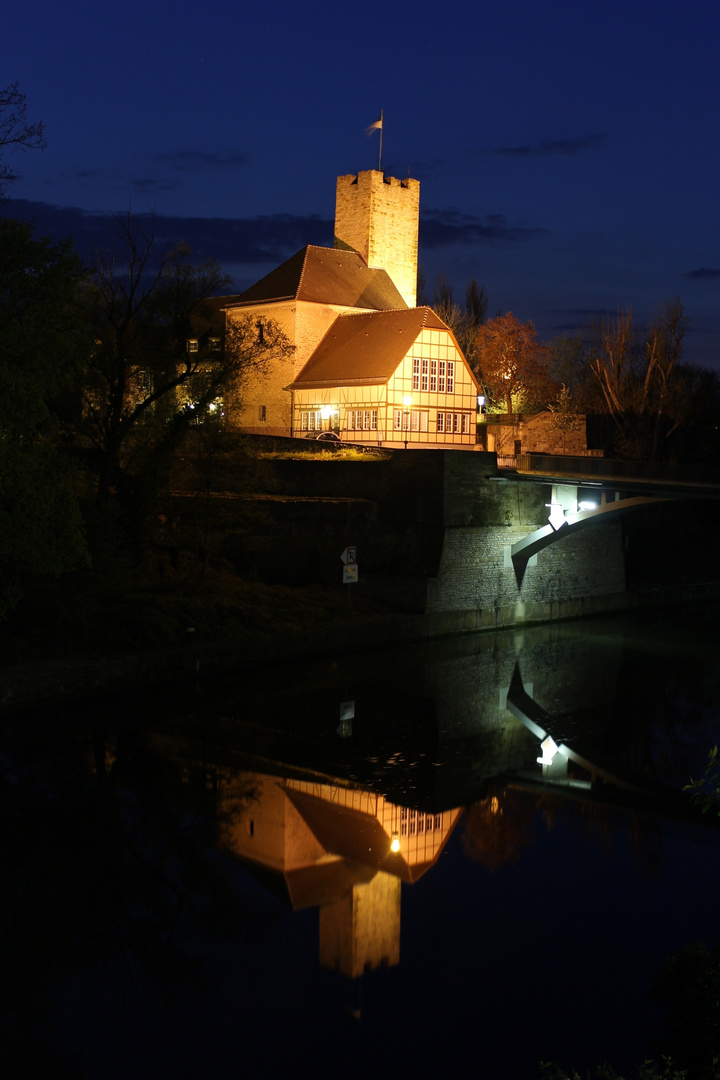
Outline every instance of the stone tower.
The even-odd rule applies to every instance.
[[[334,248],[355,250],[364,258],[371,268],[385,269],[410,308],[416,307],[419,206],[419,181],[410,178],[403,180],[387,177],[381,171],[370,170],[337,178]]]

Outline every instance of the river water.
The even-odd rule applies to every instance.
[[[701,773],[720,730],[720,633],[715,619],[694,613],[667,618],[614,618],[443,640],[393,653],[373,653],[69,705],[5,718],[0,725],[2,963],[0,1075],[7,1076],[227,1078],[258,1071],[318,1076],[474,1075],[505,1080],[539,1077],[541,1059],[581,1072],[604,1061],[629,1071],[660,1047],[669,1023],[650,993],[667,957],[698,942],[709,949],[718,946],[719,821],[694,811],[682,787]],[[541,745],[549,733],[559,751],[544,765]]]

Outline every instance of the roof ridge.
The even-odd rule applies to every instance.
[[[369,309],[354,311],[343,312],[338,315],[338,318],[357,317],[384,316],[397,313],[408,316],[412,313],[417,313],[420,309],[416,308],[388,308],[384,309]]]
[[[305,245],[305,250],[302,267],[298,280],[297,287],[295,291],[295,298],[297,298],[301,290],[309,253],[310,247],[315,245]]]

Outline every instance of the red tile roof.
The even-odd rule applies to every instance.
[[[369,268],[363,258],[356,252],[308,245],[243,293],[227,298],[227,307],[233,307],[291,299],[349,307],[379,310],[388,310],[407,307],[405,302],[385,270]]]
[[[312,389],[327,386],[387,383],[424,327],[443,330],[452,336],[445,324],[428,306],[410,309],[362,313],[349,313],[338,316],[292,385],[292,389]]]

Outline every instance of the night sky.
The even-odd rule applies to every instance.
[[[28,119],[46,122],[47,151],[14,155],[8,162],[20,175],[2,212],[33,218],[42,232],[73,237],[85,256],[112,212],[155,210],[162,241],[187,240],[197,255],[218,257],[241,291],[308,242],[331,245],[336,176],[378,166],[379,135],[364,132],[384,109],[383,168],[391,175],[421,180],[420,258],[430,301],[437,272],[446,272],[460,301],[471,278],[487,287],[490,316],[502,309],[534,321],[543,339],[583,326],[600,315],[632,307],[639,323],[649,321],[660,302],[679,296],[691,320],[685,359],[720,370],[720,10],[717,0],[629,0],[480,3],[463,0],[445,8],[431,3],[263,3],[175,2],[29,0],[5,6],[0,33],[0,86],[17,81],[27,97]]]

